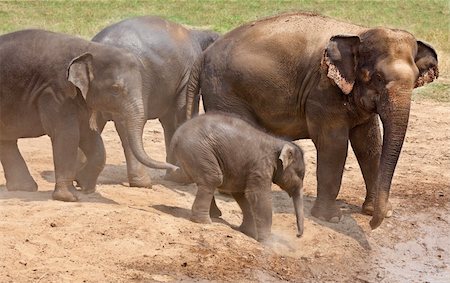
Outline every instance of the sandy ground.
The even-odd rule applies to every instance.
[[[7,192],[1,167],[0,187],[0,282],[121,282],[128,281],[151,282],[184,281],[195,282],[209,281],[272,282],[284,281],[307,282],[450,282],[450,225],[449,203],[450,189],[450,105],[422,101],[413,102],[409,129],[392,185],[391,201],[395,209],[393,217],[384,221],[380,228],[371,231],[368,223],[371,217],[360,214],[360,208],[365,195],[363,179],[353,153],[349,151],[339,202],[345,214],[343,221],[337,224],[330,224],[311,217],[309,212],[315,197],[315,149],[310,141],[299,141],[306,153],[307,171],[305,180],[306,210],[305,233],[301,239],[295,237],[295,220],[292,203],[288,196],[274,185],[273,190],[274,217],[272,232],[275,240],[268,246],[264,246],[235,230],[241,219],[241,213],[235,201],[223,195],[216,195],[224,216],[210,225],[195,224],[189,221],[190,209],[196,189],[194,185],[182,186],[162,179],[163,171],[149,169],[155,184],[152,189],[127,188],[126,168],[120,142],[112,124],[108,124],[103,135],[107,151],[107,165],[100,177],[96,193],[82,196],[78,203],[65,203],[51,200],[54,178],[50,142],[48,137],[20,140],[20,147],[32,173],[39,185],[39,191],[35,193]],[[146,125],[145,137],[146,149],[154,159],[164,160],[165,154],[161,127],[157,121],[151,121]]]

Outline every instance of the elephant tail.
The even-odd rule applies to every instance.
[[[200,74],[203,67],[204,57],[202,53],[196,60],[191,70],[188,83],[187,83],[186,106],[186,116],[188,120],[192,118],[192,116],[198,115],[199,110],[200,92]]]

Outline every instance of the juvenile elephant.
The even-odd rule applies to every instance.
[[[172,139],[171,148],[182,169],[190,179],[198,185],[197,194],[192,209],[192,221],[200,223],[210,223],[210,206],[214,206],[214,192],[217,187],[222,191],[230,193],[236,200],[243,212],[243,220],[240,230],[244,233],[260,241],[266,240],[270,235],[272,220],[271,186],[272,182],[278,185],[292,197],[297,219],[298,236],[302,236],[304,219],[303,210],[303,181],[305,170],[303,152],[298,146],[290,142],[279,139],[256,129],[246,122],[235,117],[216,113],[209,113],[197,117],[186,122],[176,131]]]
[[[168,150],[175,129],[186,120],[186,86],[192,66],[203,50],[207,48],[219,35],[211,31],[189,30],[178,24],[155,16],[144,16],[125,20],[107,27],[97,34],[92,41],[125,49],[135,55],[139,62],[139,70],[142,77],[142,87],[146,120],[159,118],[164,130],[167,158],[167,162],[176,163]],[[114,120],[116,129],[121,139],[126,159],[129,183],[132,187],[151,187],[151,179],[143,165],[133,155],[126,137],[126,128],[123,118],[106,113],[102,113],[98,120],[100,132],[102,130],[107,120]]]
[[[312,210],[312,215],[333,222],[339,222],[342,214],[335,201],[340,188],[349,140],[357,158],[365,181],[367,194],[363,206],[363,212],[374,215],[370,223],[373,229],[380,225],[385,216],[393,212],[388,200],[392,179],[407,129],[412,89],[431,82],[438,77],[437,54],[431,46],[415,39],[413,35],[405,31],[385,28],[367,28],[308,13],[292,13],[279,15],[249,23],[235,29],[224,35],[205,51],[204,55],[195,65],[189,82],[187,113],[190,117],[193,100],[201,87],[205,111],[218,110],[235,113],[275,134],[293,140],[311,138],[317,150],[317,198]],[[382,141],[379,127],[378,115],[383,123],[384,136]]]
[[[95,190],[96,181],[105,163],[105,153],[102,140],[96,129],[96,111],[107,111],[120,115],[127,126],[127,134],[130,145],[137,159],[150,167],[164,169],[177,169],[174,165],[153,160],[147,156],[143,148],[142,135],[144,124],[146,120],[142,98],[142,79],[138,59],[133,55],[117,48],[87,41],[76,37],[40,30],[24,30],[0,36],[0,158],[5,175],[7,190],[37,191],[37,185],[31,176],[17,146],[17,139],[36,137],[48,134],[52,142],[56,182],[53,199],[65,201],[77,201],[73,180],[77,180],[82,190],[88,193]],[[76,173],[76,159],[78,146],[86,154],[87,160],[85,166]]]

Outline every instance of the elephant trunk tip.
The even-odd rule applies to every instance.
[[[372,218],[369,223],[372,230],[373,230],[379,227],[383,221],[385,217],[379,214],[374,214]]]

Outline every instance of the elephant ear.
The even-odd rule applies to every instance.
[[[279,156],[279,160],[282,162],[283,170],[283,171],[293,162],[294,156],[294,147],[288,143],[286,143],[283,147]]]
[[[418,50],[415,59],[415,63],[419,70],[419,76],[415,83],[415,87],[419,87],[431,82],[438,78],[439,74],[438,65],[437,53],[430,45],[420,41],[417,41]]]
[[[89,90],[89,86],[94,77],[93,72],[92,64],[93,58],[92,54],[88,53],[85,53],[73,59],[70,63],[67,70],[67,79],[78,88],[81,92],[85,100]]]
[[[324,52],[322,60],[322,65],[327,73],[327,77],[331,79],[342,91],[344,94],[348,94],[352,91],[356,76],[357,56],[359,46],[361,42],[359,36],[345,35],[332,36]]]

